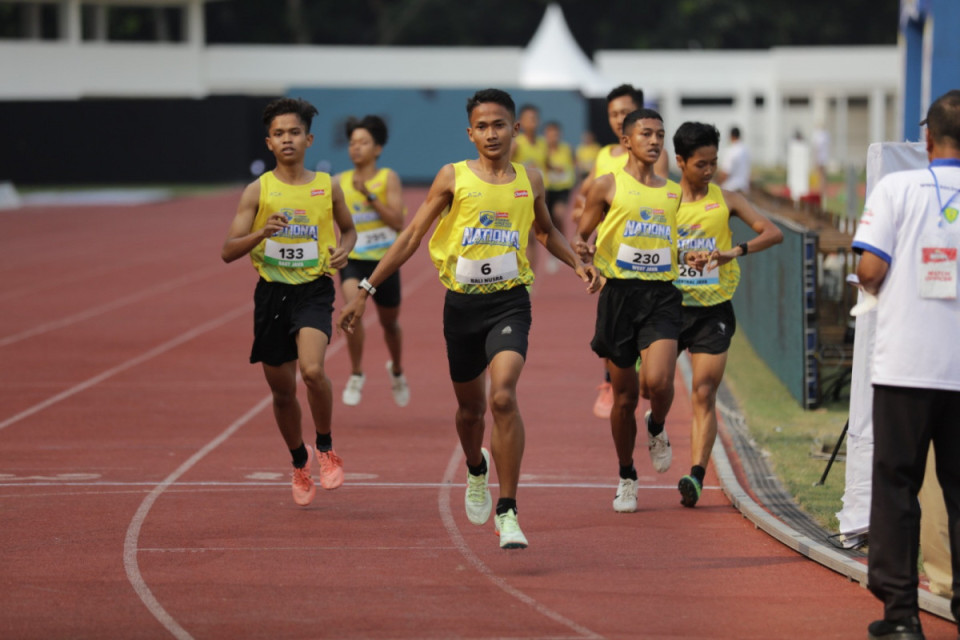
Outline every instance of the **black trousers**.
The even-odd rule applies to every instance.
[[[918,614],[918,562],[920,511],[917,496],[923,480],[927,454],[932,439],[936,453],[936,473],[943,491],[948,517],[954,592],[951,607],[953,615],[960,621],[960,391],[951,391],[874,385],[873,417],[874,439],[874,455],[869,539],[868,586],[872,593],[883,602],[885,619],[892,620]]]

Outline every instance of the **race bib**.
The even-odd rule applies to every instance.
[[[642,249],[621,244],[619,248],[616,263],[620,269],[648,273],[655,273],[670,272],[672,268],[671,259],[671,249],[667,247],[656,249]]]
[[[458,258],[456,270],[456,281],[462,284],[475,285],[489,284],[508,281],[518,277],[518,266],[516,252],[511,252],[483,260],[472,260],[462,257]]]
[[[699,269],[685,264],[681,261],[678,267],[679,273],[676,283],[687,286],[707,286],[719,284],[719,266],[713,268],[709,270]]]
[[[356,243],[353,250],[357,253],[390,247],[394,242],[398,234],[394,229],[384,226],[362,231],[358,231]]]
[[[318,246],[315,241],[294,243],[281,243],[269,238],[265,242],[264,262],[271,265],[290,268],[309,267],[318,266]]]
[[[924,298],[937,299],[955,299],[957,295],[957,245],[944,237],[935,235],[924,237],[921,242],[918,268],[920,296]]]

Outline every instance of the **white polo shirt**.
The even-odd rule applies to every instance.
[[[889,174],[879,181],[868,199],[853,242],[853,250],[870,252],[887,262],[889,267],[878,294],[876,337],[873,358],[873,384],[960,391],[960,299],[931,299],[920,296],[921,256],[924,239],[953,237],[953,246],[960,246],[960,160],[939,160],[932,161],[930,169],[905,171]]]
[[[725,189],[733,191],[750,192],[751,163],[748,149],[742,141],[738,140],[728,147],[722,157],[721,169],[728,175],[721,186]]]

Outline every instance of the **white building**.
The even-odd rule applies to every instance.
[[[206,45],[204,35],[203,0],[61,0],[57,5],[57,39],[40,39],[40,8],[52,4],[38,0],[22,0],[26,39],[0,40],[0,100],[71,100],[94,97],[201,97],[220,94],[277,95],[296,85],[347,88],[454,88],[488,86],[536,88],[579,88],[593,98],[623,81],[639,86],[662,113],[669,129],[688,119],[715,123],[725,136],[733,124],[739,126],[757,164],[784,165],[788,140],[798,132],[807,139],[821,122],[834,139],[833,162],[863,165],[866,147],[872,142],[899,139],[901,58],[897,47],[782,47],[760,51],[671,50],[667,51],[597,51],[593,67],[576,47],[557,6],[550,7],[529,49],[514,47],[402,47],[263,45]],[[137,7],[146,10],[173,9],[180,19],[177,40],[168,39],[165,18],[159,19],[154,41],[118,42],[107,39],[106,15],[112,6]]]

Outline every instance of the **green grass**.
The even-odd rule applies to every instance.
[[[814,486],[819,480],[828,462],[811,455],[827,447],[828,452],[832,450],[847,418],[848,404],[846,400],[811,411],[804,411],[778,379],[754,351],[745,337],[738,333],[734,338],[729,354],[725,380],[736,398],[757,446],[769,454],[768,461],[781,482],[804,510],[826,529],[836,533],[838,524],[835,514],[840,510],[844,484],[845,464],[841,461],[834,462],[824,486]]]

